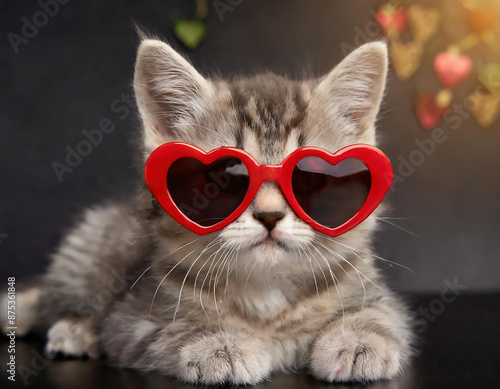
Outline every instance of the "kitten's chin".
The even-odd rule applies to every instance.
[[[290,251],[290,247],[284,242],[279,239],[274,238],[269,235],[267,237],[251,244],[248,250],[260,250],[270,252],[277,250]]]

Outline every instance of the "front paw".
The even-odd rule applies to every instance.
[[[393,340],[368,330],[361,330],[343,329],[339,327],[322,335],[316,340],[311,353],[310,366],[313,374],[316,378],[332,382],[349,382],[355,381],[362,382],[387,379],[393,378],[401,369],[401,354],[397,345]]]
[[[92,358],[99,358],[98,342],[98,338],[94,331],[89,325],[83,321],[63,319],[56,322],[49,330],[47,336],[47,343],[45,347],[45,354],[50,358],[54,358],[58,355],[62,355],[70,357],[82,357],[86,355]]]
[[[226,383],[235,384],[248,384],[255,385],[267,377],[271,371],[271,356],[265,349],[264,343],[260,340],[244,334],[231,334],[222,332],[214,334],[208,334],[190,343],[182,348],[180,353],[179,378],[187,382],[211,385]]]

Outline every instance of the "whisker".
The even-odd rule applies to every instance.
[[[392,266],[393,265],[395,265],[405,269],[413,273],[414,274],[413,270],[405,266],[393,261],[387,259],[377,255],[370,252],[364,251],[363,250],[354,248],[339,241],[329,237],[323,236],[320,237],[322,238],[331,241],[347,248],[351,251],[359,258],[364,261],[365,260],[356,253],[358,252],[363,253],[369,255],[373,257],[381,260],[387,263]]]
[[[181,263],[189,256],[199,248],[197,247],[185,256],[173,266],[169,272],[163,277],[155,291],[154,295],[153,296],[150,308],[149,316],[151,317],[154,301],[159,290],[162,284],[171,272]]]
[[[226,281],[224,291],[224,298],[227,299],[227,288],[229,280],[229,275],[232,271],[232,269],[233,263],[237,263],[239,251],[241,247],[242,244],[240,244],[236,249],[235,253],[232,258],[226,269],[227,269],[226,274]]]
[[[346,271],[342,265],[337,259],[333,257],[332,259],[335,260],[335,261],[337,265],[346,275],[348,277],[351,279],[352,279],[351,274],[350,274]],[[322,243],[316,238],[313,238],[313,242],[320,244]]]
[[[246,291],[247,286],[250,276],[256,267],[257,263],[257,261],[254,261],[254,263],[249,272],[248,273],[245,283],[244,290]]]
[[[407,220],[414,219],[414,217],[389,217],[386,216],[382,217],[376,217],[377,219],[392,220]]]
[[[421,238],[421,236],[408,230],[403,227],[398,225],[383,218],[375,217],[376,220],[379,220],[383,222],[401,230],[411,235],[416,237]]]
[[[381,116],[393,111],[398,110],[396,109],[400,109],[400,107],[394,107],[390,108],[384,111],[379,113]]]
[[[217,252],[213,253],[209,256],[207,258],[203,264],[198,271],[194,281],[193,290],[193,299],[197,298],[196,297],[196,286],[198,278],[201,272],[205,266],[212,257]],[[220,244],[220,243],[222,240],[222,238],[219,238],[214,245],[215,247],[215,244]],[[201,294],[201,289],[200,292]]]
[[[327,293],[329,296],[329,287],[327,278],[324,272],[322,267],[312,252],[309,248],[310,247],[306,246],[307,249],[311,255],[312,258],[314,259],[318,266],[322,274],[325,281],[326,289],[327,289]],[[314,246],[313,247],[316,249]]]
[[[316,239],[315,240],[317,244],[318,244],[324,248],[331,253],[340,257],[350,265],[351,265],[356,272],[361,283],[363,290],[363,301],[362,308],[364,308],[365,303],[367,294],[365,285],[363,280],[360,275],[361,272],[342,256],[334,250],[329,248],[320,241]]]
[[[297,250],[293,250],[293,254],[294,253],[298,263],[300,263],[301,268],[302,282],[303,285],[307,285],[305,284],[307,283],[305,273],[306,271],[304,267],[305,265],[303,260],[302,259],[302,255],[299,250],[298,248]]]
[[[222,250],[222,254],[226,250],[224,242],[217,250],[217,251],[210,256],[209,259],[213,258],[208,269],[207,273],[203,279],[203,282],[201,283],[200,292],[200,300],[201,308],[207,317],[208,317],[208,315],[203,304],[203,289],[205,285],[205,283],[209,275],[212,270],[212,268],[216,262],[217,258],[217,256]],[[208,287],[208,291],[207,295],[210,299],[210,287]]]
[[[212,268],[216,268],[215,267],[220,260],[220,259],[216,261],[217,256],[221,251],[223,256],[227,249],[226,246],[227,246],[224,242],[215,253],[210,256],[211,259],[212,255],[214,259],[212,260],[209,268],[200,288],[200,300],[201,306],[207,317],[208,317],[208,315],[204,307],[202,295],[203,291],[204,285],[209,275],[213,272]],[[210,285],[209,283],[208,290],[208,297],[210,293]]]
[[[313,245],[311,245],[320,255],[322,260],[324,261],[327,266],[329,270],[330,276],[334,275],[333,274],[333,272],[329,263],[326,259],[324,255]],[[335,280],[333,276],[332,279],[332,283],[335,283]],[[325,280],[327,283],[327,279],[325,275]],[[318,264],[320,267],[319,263]],[[310,252],[310,249],[309,250]]]
[[[155,262],[145,269],[142,274],[137,278],[129,289],[130,290],[134,287],[139,280],[143,277],[146,272],[152,268],[152,266],[167,259],[172,255],[183,248],[199,240],[201,238],[197,238],[192,241],[182,246],[170,253],[165,257],[160,260]]]
[[[234,247],[229,249],[229,251],[225,256],[223,260],[219,266],[214,279],[214,285],[213,289],[214,301],[217,314],[220,316],[220,315],[217,302],[216,293],[216,287],[218,283],[219,278],[223,271],[225,265],[235,249]]]
[[[180,307],[181,298],[184,285],[191,270],[197,262],[202,255],[215,244],[214,242],[221,238],[216,238],[210,242],[202,251],[193,262],[187,271],[182,283],[181,286],[180,290],[177,304],[174,313],[173,317],[173,321],[175,321],[175,319]]]
[[[333,254],[338,256],[348,264],[358,273],[358,278],[360,274],[362,276],[366,279],[379,290],[383,291],[383,290],[365,275],[360,271],[349,261],[343,256],[337,252],[333,249],[331,249],[325,245],[323,246]],[[364,284],[363,282],[363,286],[364,288]]]
[[[312,273],[315,285],[318,298],[319,298],[319,291],[317,282],[314,270],[313,269],[312,262],[311,260],[304,249],[302,247],[304,254],[308,260],[310,265],[311,273]]]
[[[331,275],[333,284],[336,290],[338,296],[342,311],[342,318],[343,324],[344,326],[344,321],[345,311],[342,297],[339,289],[340,287],[340,283],[338,279],[335,275],[329,263],[326,258],[322,255],[323,259],[325,262]],[[319,251],[313,244],[312,246],[319,252]]]
[[[212,280],[214,280],[215,282],[214,275],[214,271],[216,275],[219,268],[220,268],[220,264],[224,261],[231,248],[226,248],[213,268],[209,279],[208,290],[209,295],[211,291]]]

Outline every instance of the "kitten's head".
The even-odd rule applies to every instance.
[[[148,39],[139,45],[134,84],[137,102],[144,127],[144,152],[145,158],[157,147],[166,142],[179,141],[193,144],[206,151],[223,146],[242,148],[249,153],[261,164],[280,164],[292,151],[304,146],[316,146],[334,152],[343,147],[356,143],[375,144],[374,125],[384,91],[387,69],[387,49],[385,44],[380,42],[366,44],[353,52],[328,74],[318,80],[292,81],[273,74],[267,74],[230,81],[212,80],[204,78],[180,55],[164,42]],[[237,247],[246,264],[262,264],[266,267],[288,261],[314,240],[322,235],[314,230],[293,212],[276,183],[268,181],[263,184],[254,200],[241,216],[228,226],[205,239],[219,238],[229,247]],[[192,233],[172,220],[164,211],[154,213],[160,236],[177,237],[183,242],[194,238]],[[373,227],[373,220],[369,218],[357,227],[338,238],[346,242],[366,241]],[[273,212],[271,219],[260,215]]]

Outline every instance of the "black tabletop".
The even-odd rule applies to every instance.
[[[415,318],[416,329],[419,335],[419,352],[411,364],[400,377],[393,381],[381,382],[364,385],[332,385],[320,382],[305,374],[281,374],[273,376],[258,388],[356,388],[360,387],[375,388],[500,388],[500,294],[489,295],[460,295],[452,303],[444,303],[439,296],[414,296],[409,298]],[[47,361],[43,355],[43,339],[34,335],[24,339],[16,339],[16,382],[7,381],[7,368],[9,339],[1,337],[0,354],[0,388],[12,387],[45,389],[56,388],[98,389],[103,388],[189,388],[174,379],[157,374],[137,372],[108,366],[105,360],[63,360]]]

